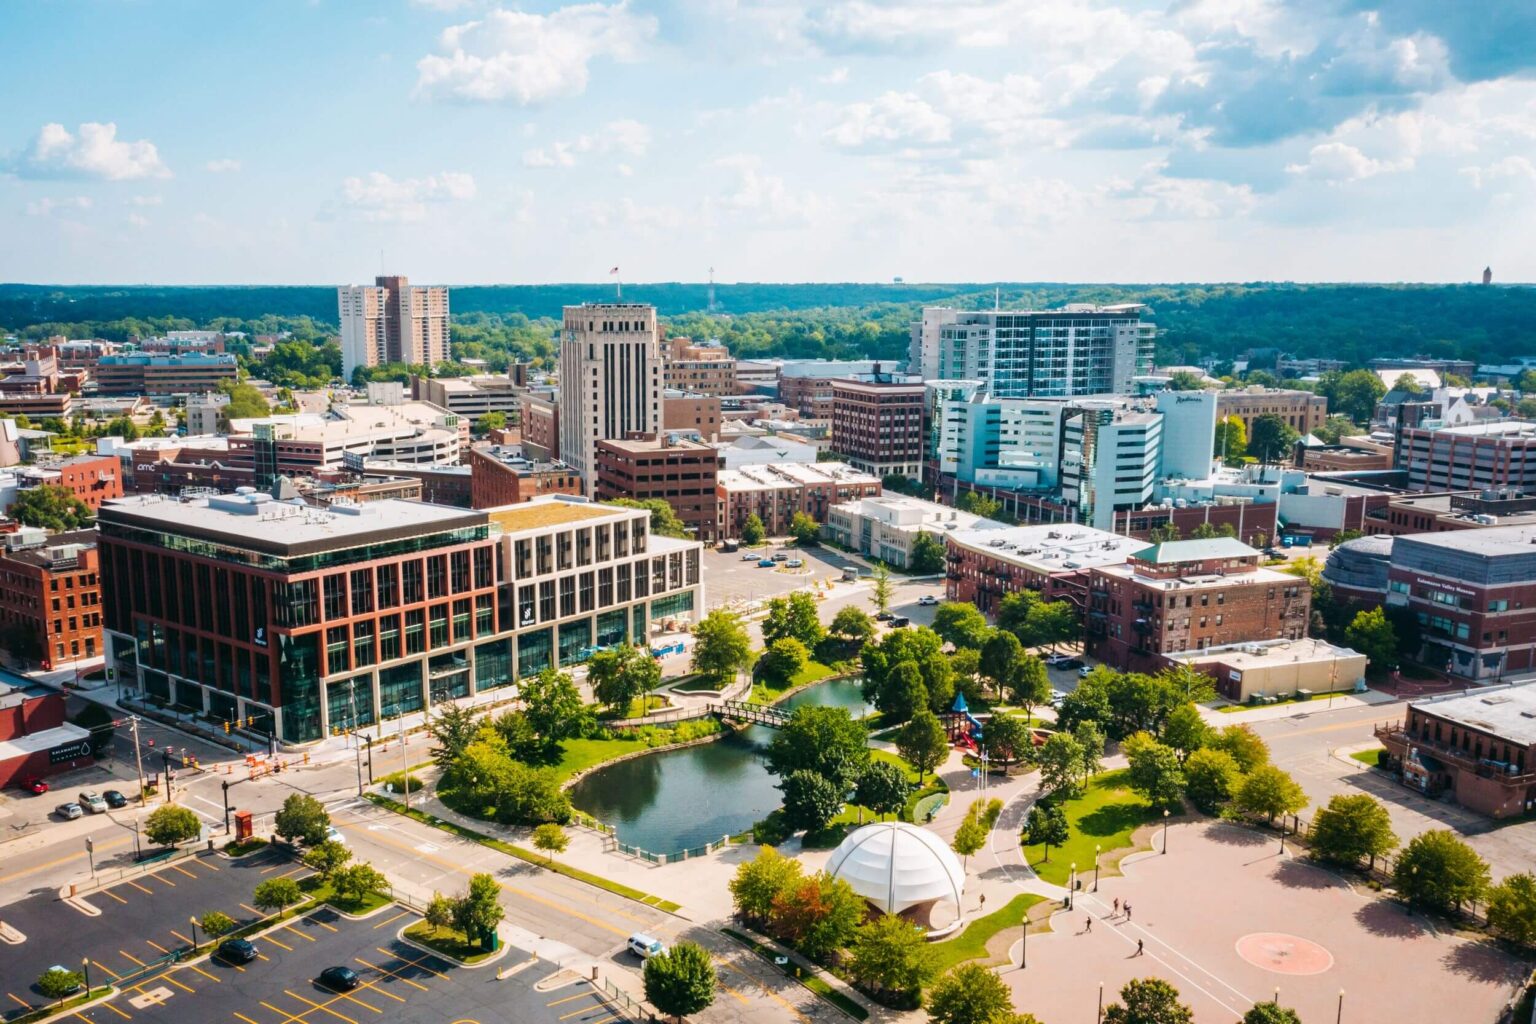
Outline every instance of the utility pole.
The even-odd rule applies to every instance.
[[[409,772],[409,764],[406,749],[406,735],[404,723],[404,708],[399,716],[401,755],[402,753],[402,785],[405,807],[409,810],[410,791]]]
[[[361,797],[364,791],[362,769],[362,747],[354,724],[352,734],[356,763],[358,790],[358,795]]]
[[[130,716],[131,727],[134,743],[136,763],[139,786],[139,792],[141,807],[146,806],[147,802],[144,792],[144,776],[141,752],[139,730],[139,716]]]

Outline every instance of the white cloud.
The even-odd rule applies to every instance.
[[[837,145],[847,148],[901,144],[934,144],[948,141],[951,133],[950,119],[914,93],[887,92],[871,102],[852,103],[843,109],[841,120],[825,133]]]
[[[1210,179],[1170,177],[1163,175],[1161,166],[1147,169],[1135,182],[1120,184],[1111,191],[1124,201],[1130,214],[1144,219],[1189,220],[1208,220],[1240,218],[1253,211],[1258,201],[1251,187]]]
[[[161,160],[154,144],[146,140],[130,141],[118,140],[116,123],[85,122],[79,125],[76,133],[69,132],[62,124],[50,123],[42,127],[30,151],[18,163],[16,168],[24,177],[123,180],[170,177],[170,172]]]
[[[824,75],[818,77],[817,81],[822,84],[833,85],[839,85],[844,84],[849,80],[850,74],[849,68],[845,66],[841,66],[836,68]]]
[[[412,6],[442,12],[452,12],[472,5],[476,0],[410,0]]]
[[[1511,155],[1500,159],[1485,167],[1471,166],[1461,168],[1460,173],[1471,181],[1474,188],[1481,189],[1504,181],[1517,182],[1536,183],[1536,163],[1524,156]]]
[[[130,213],[127,218],[129,224],[137,228],[144,228],[149,226],[150,222],[147,218],[140,214],[136,213]]]
[[[425,219],[428,205],[472,200],[477,194],[476,184],[470,173],[446,172],[421,178],[396,179],[381,172],[373,172],[365,177],[348,177],[342,184],[342,201],[366,220],[381,222],[411,222]]]
[[[130,198],[129,202],[132,206],[139,207],[161,206],[164,200],[160,195],[135,195]]]
[[[28,215],[38,217],[49,217],[56,211],[86,210],[93,207],[93,200],[86,196],[72,196],[59,198],[45,197],[28,203],[26,210]]]
[[[588,154],[604,155],[617,154],[639,157],[645,154],[651,143],[650,128],[639,122],[627,119],[610,122],[595,134],[582,135],[571,141],[557,141],[548,146],[526,151],[521,158],[525,167],[540,168],[570,167],[578,164],[578,156]]]
[[[748,155],[735,155],[715,161],[714,166],[735,175],[734,187],[727,194],[707,199],[704,205],[706,219],[713,220],[715,214],[722,213],[743,219],[765,228],[784,228],[816,224],[823,220],[828,210],[827,202],[812,192],[793,192],[781,177],[761,173],[759,158]]]
[[[603,57],[622,61],[635,59],[657,32],[656,18],[631,12],[627,0],[615,4],[589,3],[562,7],[546,15],[498,9],[487,12],[484,18],[447,28],[440,36],[439,52],[418,60],[417,94],[429,97],[485,102],[511,101],[524,106],[581,94],[586,89],[591,61]]]
[[[1286,168],[1288,173],[1334,183],[1346,183],[1373,177],[1379,174],[1402,170],[1411,165],[1411,160],[1405,164],[1400,161],[1385,161],[1370,157],[1353,145],[1336,141],[1317,144],[1312,147],[1307,162],[1289,164]]]
[[[214,173],[229,173],[241,171],[242,165],[240,160],[230,158],[212,159],[205,163],[204,167],[207,172]]]

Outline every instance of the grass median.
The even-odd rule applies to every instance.
[[[988,956],[987,945],[999,932],[1020,927],[1032,907],[1046,901],[1046,897],[1036,894],[1019,894],[1000,910],[974,920],[958,935],[951,939],[936,943],[931,947],[935,954],[939,974],[963,962],[986,958],[986,964],[1003,963],[1007,951],[1005,946],[1002,956]]]
[[[450,959],[470,966],[483,961],[492,955],[492,951],[485,950],[478,943],[470,941],[463,931],[450,927],[437,927],[420,920],[404,930],[403,937]]]
[[[1062,805],[1067,817],[1070,836],[1066,843],[1047,851],[1040,845],[1028,845],[1023,848],[1027,863],[1045,881],[1060,885],[1068,884],[1073,862],[1077,865],[1079,880],[1093,872],[1096,846],[1101,847],[1098,854],[1100,865],[1118,861],[1117,853],[1133,848],[1131,836],[1135,829],[1154,820],[1161,820],[1161,812],[1127,787],[1128,772],[1124,769],[1101,774],[1092,779],[1083,795],[1064,801]]]

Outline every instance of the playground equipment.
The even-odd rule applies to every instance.
[[[957,693],[950,711],[944,716],[947,736],[951,742],[973,752],[977,751],[983,736],[983,723],[970,713],[963,694]]]

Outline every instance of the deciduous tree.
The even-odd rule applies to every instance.
[[[595,699],[615,714],[626,715],[634,700],[648,694],[660,684],[661,671],[659,662],[644,648],[622,643],[618,647],[595,653],[588,662],[588,681]]]
[[[895,742],[898,753],[907,761],[919,770],[921,780],[947,758],[949,750],[947,736],[943,726],[935,714],[925,710],[915,715],[898,731]]]
[[[1192,753],[1183,765],[1186,795],[1205,813],[1215,813],[1218,808],[1230,800],[1241,782],[1242,774],[1235,759],[1227,751],[1214,748],[1203,748]]]
[[[791,772],[784,776],[779,786],[783,794],[783,816],[785,824],[792,829],[814,832],[821,830],[842,810],[844,793],[834,781],[813,771],[801,769]]]
[[[1120,991],[1121,1002],[1105,1007],[1103,1024],[1189,1024],[1193,1019],[1192,1009],[1180,1002],[1178,990],[1162,979],[1149,978],[1131,980]]]
[[[994,970],[972,961],[955,966],[936,981],[927,999],[929,1024],[989,1024],[1001,1020],[1011,1021],[1016,1017],[1008,988]]]
[[[765,644],[771,644],[777,639],[788,637],[796,639],[809,650],[814,650],[826,633],[820,621],[817,603],[810,593],[796,592],[785,597],[770,598],[767,605],[768,613],[762,624],[762,634]]]
[[[1340,794],[1332,797],[1326,807],[1318,811],[1310,832],[1310,846],[1315,855],[1327,861],[1353,867],[1364,859],[1384,856],[1397,846],[1399,841],[1391,826],[1391,820],[1386,808],[1369,794]]]
[[[692,670],[722,683],[726,682],[735,672],[751,667],[753,659],[750,638],[739,616],[722,608],[707,613],[694,629],[694,644],[692,656]]]
[[[772,641],[757,663],[757,670],[761,678],[772,687],[786,688],[798,674],[805,669],[810,660],[810,655],[805,646],[797,639],[791,636],[784,636]]]
[[[851,975],[857,982],[878,992],[915,996],[932,978],[936,969],[935,954],[921,930],[904,918],[893,914],[884,914],[859,928],[849,951],[848,968]]]
[[[736,913],[752,921],[766,922],[771,914],[775,898],[789,887],[799,882],[802,876],[801,866],[797,860],[783,856],[772,845],[763,845],[755,859],[740,864],[729,884]]]
[[[763,543],[766,537],[766,531],[763,521],[757,513],[753,512],[749,514],[743,525],[741,539],[743,543],[753,546]]]
[[[1487,863],[1469,846],[1448,830],[1429,830],[1410,839],[1394,866],[1393,885],[1411,903],[1442,910],[1459,909],[1462,904],[1482,898],[1489,886],[1490,874]]]
[[[1031,809],[1026,821],[1023,838],[1028,845],[1042,845],[1044,852],[1043,860],[1048,861],[1051,847],[1064,845],[1070,837],[1070,826],[1064,810],[1057,801],[1036,803]]]
[[[167,804],[158,808],[149,815],[144,824],[144,836],[156,845],[171,846],[197,838],[201,831],[201,822],[196,813],[188,808],[173,804]]]
[[[646,961],[643,973],[643,982],[646,999],[662,1013],[673,1017],[679,1022],[686,1016],[702,1011],[714,1002],[717,980],[714,965],[709,953],[696,943],[684,941],[665,952],[652,956]]]
[[[329,881],[336,872],[352,859],[352,851],[344,844],[333,839],[327,839],[306,850],[302,857],[302,863],[316,873],[322,881]]]
[[[1287,773],[1271,765],[1261,765],[1246,775],[1234,796],[1233,805],[1239,810],[1247,813],[1264,815],[1271,824],[1277,816],[1297,813],[1307,805],[1308,799],[1301,787]]]
[[[984,616],[974,605],[961,602],[943,602],[935,611],[932,628],[943,640],[957,648],[969,648],[980,649],[992,631]]]
[[[910,795],[912,787],[904,770],[888,761],[872,760],[858,778],[855,801],[881,817],[901,811]]]
[[[829,780],[837,787],[840,795],[853,785],[870,760],[867,730],[862,723],[853,719],[846,708],[803,705],[793,711],[784,726],[777,731],[766,752],[769,771],[781,776],[787,776],[794,771],[805,770]]]
[[[1169,747],[1153,739],[1145,733],[1137,733],[1127,739],[1123,747],[1129,762],[1128,780],[1130,787],[1142,795],[1155,806],[1176,810],[1181,803],[1186,780],[1176,753]]]
[[[304,897],[295,879],[284,877],[278,877],[265,880],[257,884],[253,891],[252,902],[259,909],[279,912],[297,903]]]
[[[1486,912],[1490,927],[1508,941],[1527,946],[1536,944],[1536,878],[1530,873],[1524,872],[1509,876],[1488,891]]]

